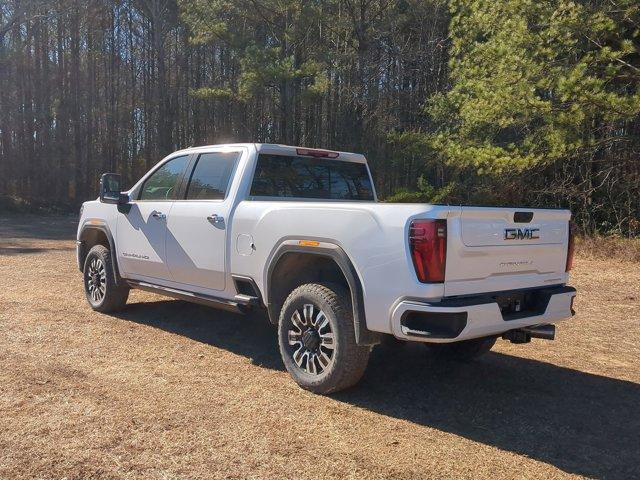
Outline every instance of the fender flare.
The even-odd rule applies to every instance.
[[[88,230],[97,230],[104,233],[109,243],[109,248],[111,252],[111,261],[113,270],[115,274],[115,282],[117,286],[124,281],[120,275],[117,260],[117,252],[115,246],[115,241],[111,232],[107,224],[101,221],[91,220],[85,222],[80,230],[78,244],[78,260],[80,259],[80,250],[85,248],[82,238],[84,233]],[[83,271],[83,266],[78,262],[80,270]]]
[[[355,336],[357,345],[374,345],[380,343],[381,337],[379,333],[369,330],[366,325],[363,290],[360,279],[349,257],[340,246],[322,241],[325,246],[303,246],[298,244],[282,243],[277,247],[268,264],[265,281],[265,297],[267,309],[272,323],[277,323],[279,312],[273,311],[273,304],[269,301],[271,289],[271,279],[275,268],[281,258],[287,253],[298,253],[321,256],[333,260],[339,267],[347,281],[351,294]]]

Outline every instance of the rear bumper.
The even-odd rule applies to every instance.
[[[576,292],[575,288],[562,286],[538,290],[540,300],[536,310],[530,313],[503,315],[495,298],[491,295],[486,295],[453,299],[446,299],[440,302],[429,303],[416,300],[404,300],[398,303],[392,312],[391,325],[393,335],[400,339],[412,341],[436,343],[449,343],[487,336],[498,335],[510,330],[541,324],[552,324],[574,315],[572,305]]]

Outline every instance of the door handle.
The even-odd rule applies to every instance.
[[[224,222],[224,217],[220,216],[216,214],[212,214],[212,215],[207,216],[207,219],[214,223],[219,223]]]
[[[152,213],[152,217],[156,218],[157,219],[162,220],[166,219],[166,215],[164,213],[155,211]]]

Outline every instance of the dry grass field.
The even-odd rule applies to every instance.
[[[356,388],[328,398],[301,391],[288,377],[278,356],[275,332],[263,319],[242,317],[141,292],[131,293],[128,307],[117,316],[92,313],[85,301],[74,255],[75,220],[63,217],[0,217],[0,478],[436,478],[440,479],[513,478],[640,478],[640,263],[578,256],[572,282],[578,289],[577,316],[559,327],[556,341],[516,346],[500,340],[493,352],[471,366],[435,361],[419,344],[395,349],[377,347],[362,383]]]

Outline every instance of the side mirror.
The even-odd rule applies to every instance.
[[[128,203],[129,199],[127,195],[121,193],[121,175],[113,173],[106,173],[101,176],[100,183],[100,201],[104,203],[115,204],[121,205]]]

